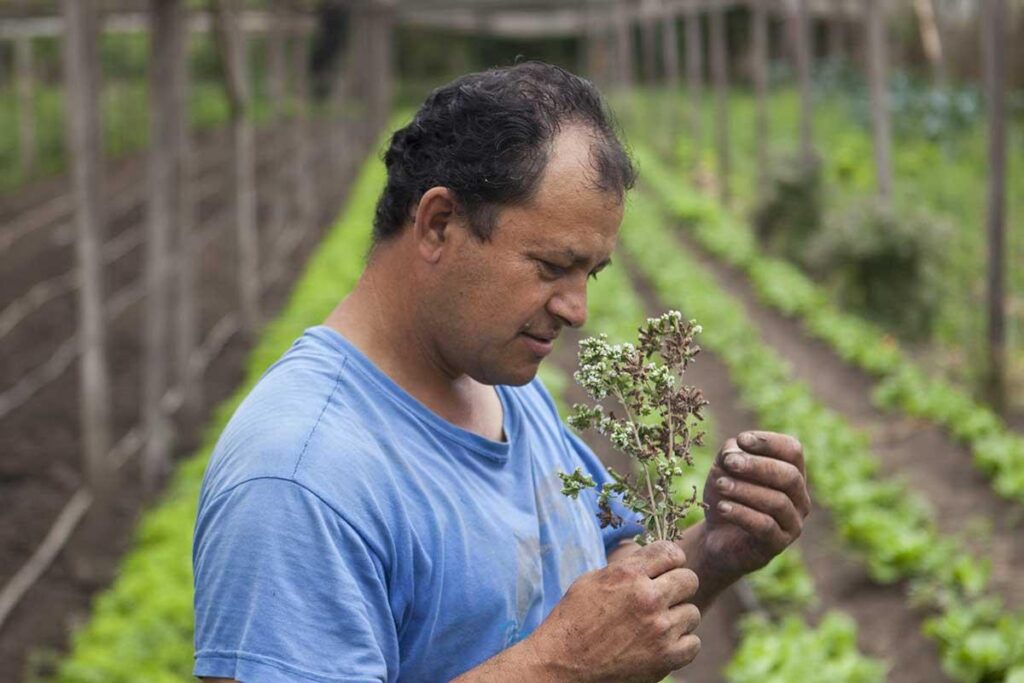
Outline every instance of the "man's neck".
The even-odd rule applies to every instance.
[[[392,287],[371,264],[364,273],[350,295],[340,302],[323,324],[339,332],[397,384],[432,411],[452,424],[494,440],[502,440],[502,408],[494,388],[480,383],[465,374],[458,374],[448,367],[429,337],[416,321],[416,303],[409,295],[396,296],[397,287]]]

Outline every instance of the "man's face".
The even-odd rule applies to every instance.
[[[585,129],[570,127],[557,136],[535,197],[528,204],[502,209],[489,242],[480,243],[465,227],[452,231],[451,257],[444,259],[432,309],[439,312],[433,323],[435,338],[445,363],[452,369],[487,384],[521,385],[530,382],[563,326],[580,327],[585,321],[587,280],[608,264],[623,216],[623,205],[615,193],[594,189],[590,136]]]

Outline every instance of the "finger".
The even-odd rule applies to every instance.
[[[691,634],[687,634],[677,641],[675,650],[671,659],[670,664],[673,669],[678,669],[688,665],[696,658],[701,648],[701,642],[698,636]]]
[[[699,580],[697,574],[691,570],[685,567],[670,570],[655,578],[653,582],[657,590],[664,600],[663,604],[668,608],[692,599],[699,587]]]
[[[802,516],[806,517],[810,511],[810,498],[803,473],[793,464],[768,457],[748,454],[741,452],[723,452],[721,467],[726,474],[737,480],[741,479],[750,483],[781,491],[791,499]]]
[[[737,445],[745,451],[754,454],[785,461],[794,465],[802,474],[806,473],[802,443],[790,435],[764,431],[747,431],[740,434],[737,440]]]
[[[792,500],[783,492],[728,477],[721,477],[716,480],[716,487],[723,497],[743,504],[750,508],[770,515],[776,522],[790,537],[795,538],[799,536],[802,530],[802,517]]]
[[[694,632],[701,622],[701,614],[699,608],[692,603],[681,603],[669,609],[669,617],[673,623],[672,637],[678,639]]]
[[[720,501],[716,507],[716,512],[724,519],[738,526],[746,531],[756,539],[770,548],[776,553],[788,546],[792,539],[788,536],[771,516],[753,509],[735,501]]]
[[[686,555],[678,545],[668,541],[657,541],[645,546],[628,557],[623,562],[637,564],[648,577],[653,579],[673,569],[680,568],[685,565]]]

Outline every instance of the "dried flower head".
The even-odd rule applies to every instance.
[[[581,341],[576,380],[596,403],[613,397],[625,415],[620,417],[600,404],[575,406],[567,422],[576,430],[595,429],[608,438],[614,447],[639,463],[639,475],[621,474],[609,468],[612,480],[604,485],[598,495],[600,527],[620,527],[624,520],[609,507],[612,495],[621,495],[625,506],[643,516],[646,533],[636,539],[642,543],[654,540],[674,540],[682,533],[679,523],[693,506],[705,504],[698,501],[696,487],[690,498],[680,503],[671,498],[671,478],[682,475],[684,466],[693,466],[691,447],[703,445],[704,433],[699,428],[707,402],[699,389],[684,384],[682,380],[686,369],[701,349],[693,340],[702,329],[692,321],[685,321],[679,311],[670,311],[658,318],[648,319],[640,329],[637,344],[609,344],[605,335]],[[564,485],[563,493],[576,499],[580,491],[595,486],[593,479],[577,469],[573,474],[560,473]]]

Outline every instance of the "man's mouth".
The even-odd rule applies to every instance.
[[[546,335],[523,332],[521,334],[524,340],[533,353],[539,357],[545,357],[550,353],[553,347],[553,340],[557,338],[557,334]]]

